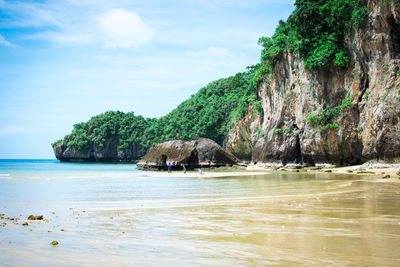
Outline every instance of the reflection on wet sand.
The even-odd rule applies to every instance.
[[[141,266],[198,265],[221,266],[233,265],[258,266],[400,266],[400,183],[377,183],[373,181],[353,180],[351,176],[321,176],[301,174],[272,174],[267,176],[241,177],[195,181],[195,178],[180,179],[179,188],[165,185],[164,190],[170,190],[169,194],[163,196],[122,201],[77,201],[48,203],[34,208],[44,213],[49,222],[32,222],[27,229],[17,225],[0,228],[0,259],[2,263],[29,264],[58,264],[89,265],[93,264],[112,265],[135,264]],[[8,213],[24,207],[25,203],[3,205]],[[61,244],[53,249],[47,241],[57,239]],[[171,180],[163,183],[175,183]]]

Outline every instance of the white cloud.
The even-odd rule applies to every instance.
[[[204,50],[196,51],[188,51],[187,50],[186,55],[193,56],[227,56],[231,55],[231,52],[228,50],[224,48],[218,47],[213,47],[211,46]]]
[[[27,38],[34,39],[44,39],[63,44],[100,44],[109,48],[132,48],[140,46],[150,41],[153,35],[153,30],[143,22],[139,15],[134,12],[119,8],[117,9],[111,9],[104,13],[93,15],[85,14],[85,19],[73,21],[67,21],[59,27],[59,31],[51,31],[43,32],[33,35]]]
[[[15,47],[17,46],[8,41],[0,34],[0,46],[5,46],[13,48],[17,48]]]
[[[123,9],[120,8],[116,9],[112,9],[102,15],[98,16],[98,25],[103,35],[104,41],[105,46],[113,48],[119,47],[124,48],[136,47],[141,45],[151,40],[153,34],[153,30],[143,22],[143,21],[137,14],[133,12],[129,12]]]
[[[23,28],[28,27],[37,29],[32,33],[19,37],[23,40],[42,39],[61,44],[73,45],[88,44],[99,44],[111,48],[128,48],[137,47],[151,41],[153,34],[153,29],[145,23],[139,15],[135,12],[132,6],[121,8],[112,8],[113,5],[104,1],[88,1],[62,0],[57,3],[50,1],[44,1],[43,3],[25,2],[20,1],[10,2],[5,2],[0,0],[0,9],[4,10],[6,16],[0,19],[0,28]],[[0,45],[12,46],[12,44],[0,36]],[[115,2],[117,7],[119,2]]]
[[[35,130],[18,126],[16,125],[10,125],[0,128],[0,136],[18,135],[19,134],[33,133],[36,132]]]

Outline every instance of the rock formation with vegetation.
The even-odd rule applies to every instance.
[[[389,161],[398,161],[400,156],[400,75],[400,12],[399,1],[355,1],[296,1],[297,8],[287,22],[281,22],[273,38],[261,38],[264,49],[262,53],[262,75],[258,87],[264,113],[262,125],[258,130],[246,126],[242,122],[248,120],[247,125],[259,122],[247,116],[231,129],[230,138],[237,147],[253,146],[252,162],[334,163],[340,165],[357,164],[373,159],[381,159]],[[241,132],[248,132],[259,137],[250,143]]]

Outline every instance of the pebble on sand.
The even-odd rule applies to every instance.
[[[43,215],[33,216],[35,215],[29,215],[28,220],[43,220]]]

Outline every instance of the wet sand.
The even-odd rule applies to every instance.
[[[238,169],[234,167],[232,168],[208,169],[203,169],[201,175],[196,171],[189,171],[185,173],[182,171],[173,171],[171,174],[166,171],[159,171],[131,174],[137,176],[142,175],[146,177],[195,177],[206,178],[233,177],[251,175],[253,176],[271,174],[269,173],[290,172],[324,173],[343,174],[349,174],[359,176],[368,176],[376,178],[376,181],[380,181],[380,177],[388,181],[395,182],[400,181],[399,168],[387,167],[383,167],[379,168],[373,167],[366,168],[362,165],[358,165],[342,167],[329,166],[325,167],[309,167],[298,169],[300,168],[287,167],[283,166],[278,169],[253,165],[245,168]],[[384,177],[388,175],[391,177]]]
[[[400,183],[393,179],[381,179],[380,175],[362,174],[349,174],[345,168],[343,174],[329,173],[319,170],[296,172],[291,171],[209,172],[205,169],[201,180],[198,173],[161,173],[121,174],[117,179],[113,173],[104,174],[101,179],[66,179],[65,183],[74,185],[61,191],[47,199],[37,196],[31,199],[22,198],[17,201],[0,201],[0,212],[5,214],[0,221],[0,236],[0,263],[7,265],[27,265],[36,266],[51,265],[64,266],[123,265],[146,266],[311,266],[400,266]],[[30,214],[43,215],[45,220],[31,221],[26,219]],[[56,247],[49,243],[56,239],[59,243]],[[135,197],[124,199],[124,192]],[[29,181],[28,187],[41,181]],[[109,183],[99,185],[105,178]],[[16,217],[12,221],[5,217]],[[28,226],[21,225],[28,221]]]

